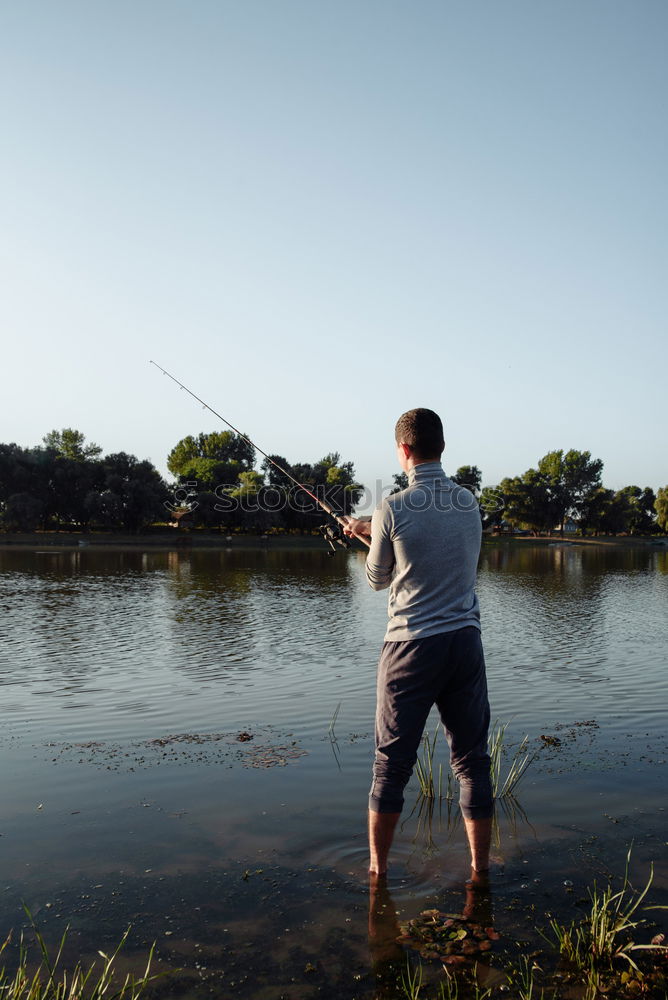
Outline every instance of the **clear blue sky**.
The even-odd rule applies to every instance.
[[[175,373],[268,451],[306,462],[338,449],[366,484],[390,480],[395,468],[392,428],[401,411],[420,404],[440,411],[446,427],[446,469],[477,463],[487,486],[522,472],[553,448],[589,450],[603,461],[606,486],[668,483],[663,415],[667,366],[668,6],[664,0],[460,0],[185,0],[23,1],[0,7],[2,354],[1,441],[34,446],[52,428],[75,426],[109,452],[127,450],[165,470],[166,454],[181,436],[221,427],[147,363],[153,358]]]

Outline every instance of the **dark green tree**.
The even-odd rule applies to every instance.
[[[218,509],[220,502],[218,497],[212,492],[205,491],[195,493],[193,497],[193,508],[186,523],[208,529],[216,529],[220,532],[225,525],[223,513]]]
[[[3,521],[6,528],[16,531],[34,531],[43,519],[44,511],[44,503],[30,493],[16,493],[9,496],[3,507]]]
[[[479,494],[482,480],[482,473],[478,467],[465,465],[457,469],[456,473],[450,477],[455,483],[468,489],[476,496]]]
[[[40,500],[44,512],[43,517],[47,517],[47,508],[49,504],[53,476],[57,455],[55,451],[39,447],[38,448],[24,449],[14,444],[0,445],[0,503],[7,502],[9,496],[18,493],[26,493]]]
[[[7,503],[9,495],[20,494],[22,509],[28,509],[26,497],[31,496],[35,502],[30,508],[32,512],[40,510],[40,523],[43,527],[66,524],[86,527],[89,516],[85,504],[86,494],[98,485],[100,474],[99,461],[85,457],[71,458],[52,447],[21,449],[14,445],[0,446],[0,504]]]
[[[505,503],[502,490],[500,486],[487,486],[482,489],[479,500],[483,528],[486,529],[500,526],[504,518],[504,511]]]
[[[294,479],[338,512],[351,514],[363,491],[363,487],[355,481],[354,466],[353,462],[342,462],[340,453],[334,452],[328,454],[315,464],[305,463],[290,464],[283,456],[272,456],[280,465],[290,472]],[[285,529],[308,531],[315,527],[322,518],[323,512],[306,492],[302,491],[265,459],[262,466],[265,476],[267,487],[272,487],[271,504],[267,502],[264,506],[276,512],[280,510],[282,515],[280,521]],[[284,495],[284,503],[277,502],[281,491]]]
[[[43,441],[45,448],[55,451],[57,456],[76,461],[82,461],[96,458],[102,453],[102,448],[93,442],[85,444],[85,435],[80,431],[70,428],[63,428],[61,431],[53,430],[43,437]]]
[[[84,459],[73,459],[59,455],[52,463],[49,471],[48,486],[44,499],[46,504],[46,512],[51,522],[62,525],[70,525],[86,529],[90,521],[90,511],[86,501],[90,492],[101,489],[104,479],[102,467],[99,461]]]
[[[656,513],[654,505],[656,500],[656,496],[651,488],[647,487],[643,489],[634,485],[630,485],[617,492],[616,497],[620,506],[625,512],[625,525],[620,530],[635,535],[644,535],[651,534],[655,528]]]
[[[580,518],[580,526],[583,534],[610,534],[616,532],[618,528],[620,514],[618,504],[615,503],[615,492],[600,486],[590,492],[581,505]]]
[[[403,472],[393,474],[394,486],[390,494],[390,496],[407,488],[409,484],[407,473]]]
[[[6,502],[11,494],[29,491],[33,484],[32,465],[29,452],[14,443],[9,444],[0,444],[0,503]]]
[[[600,459],[592,459],[589,451],[582,452],[572,449],[565,453],[561,450],[549,452],[538,462],[538,471],[547,489],[555,519],[554,524],[559,525],[562,532],[565,520],[568,516],[577,517],[587,496],[601,485],[600,479],[603,463]]]
[[[353,510],[363,491],[363,487],[355,481],[354,466],[353,462],[342,462],[339,452],[333,452],[328,454],[313,466],[314,484],[319,488],[317,495],[323,496],[328,504],[339,513],[349,514]]]
[[[288,485],[290,481],[268,458],[264,458],[261,466],[264,476],[266,484],[270,486],[282,487]],[[272,460],[296,478],[298,478],[288,462],[283,456],[274,454],[270,456]]]
[[[638,503],[643,521],[643,531],[649,534],[656,533],[657,529],[656,512],[655,503],[656,505],[656,495],[651,487],[644,487]]]
[[[122,452],[105,457],[100,464],[103,477],[102,489],[90,491],[86,499],[87,508],[90,516],[100,523],[135,533],[155,521],[165,517],[164,503],[168,495],[168,488],[155,468],[149,461],[139,461],[135,456]]]
[[[655,508],[657,515],[657,524],[662,531],[668,532],[668,486],[658,488],[655,503]]]
[[[536,469],[529,469],[520,477],[505,478],[498,486],[503,497],[504,505],[503,519],[513,526],[530,528],[534,533],[551,530],[555,522],[556,508],[544,477]]]
[[[205,489],[213,490],[219,485],[232,485],[236,483],[240,473],[252,469],[255,461],[255,449],[241,436],[230,431],[208,433],[200,433],[197,437],[187,436],[176,444],[168,456],[167,465],[170,472],[182,482],[197,482],[199,486]]]

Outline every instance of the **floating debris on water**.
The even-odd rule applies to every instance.
[[[163,764],[219,764],[226,761],[229,768],[239,761],[243,767],[262,768],[285,766],[308,753],[290,733],[278,733],[271,726],[261,730],[226,733],[180,733],[157,737],[142,742],[123,745],[97,741],[56,744],[52,742],[46,744],[50,749],[57,748],[57,753],[51,757],[52,763],[75,759],[80,763],[88,763],[108,770],[129,772]]]
[[[401,931],[398,941],[415,949],[426,959],[435,959],[449,965],[460,964],[477,959],[481,954],[491,950],[494,942],[500,939],[499,933],[492,927],[485,927],[481,924],[437,909],[429,909],[421,912],[419,916],[400,925]]]

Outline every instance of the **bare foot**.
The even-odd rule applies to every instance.
[[[470,876],[466,881],[466,886],[474,888],[487,889],[489,886],[489,876],[490,872],[489,868],[477,870],[472,867]]]

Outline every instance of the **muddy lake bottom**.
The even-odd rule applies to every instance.
[[[0,553],[0,597],[6,630],[0,674],[3,697],[3,804],[0,816],[0,937],[14,931],[6,961],[16,959],[20,929],[31,936],[25,905],[52,950],[68,927],[64,963],[91,962],[113,948],[131,925],[118,969],[140,973],[155,942],[154,971],[169,972],[148,989],[157,996],[260,999],[405,997],[398,984],[407,964],[424,968],[423,1000],[430,1000],[444,975],[441,961],[396,936],[427,909],[451,916],[456,925],[494,929],[484,952],[466,960],[495,996],[517,996],[502,973],[534,954],[549,984],[560,971],[558,957],[540,935],[554,918],[565,924],[586,914],[593,885],[620,887],[630,847],[630,883],[639,891],[655,872],[646,904],[668,905],[666,796],[668,559],[665,553],[604,553],[539,549],[482,556],[480,590],[493,717],[508,724],[501,770],[504,775],[525,734],[533,761],[513,796],[498,801],[489,891],[471,893],[463,827],[456,801],[420,799],[415,778],[409,784],[387,884],[370,897],[364,816],[373,748],[373,677],[384,626],[384,597],[367,591],[359,555],[330,560],[321,552],[179,553]],[[668,929],[666,910],[645,911],[639,942]],[[439,736],[436,757],[447,768],[445,740]]]

